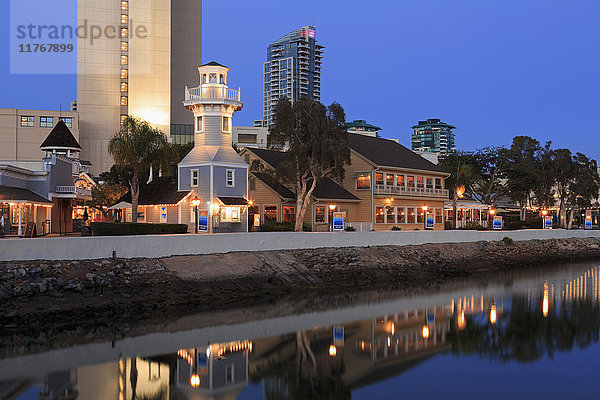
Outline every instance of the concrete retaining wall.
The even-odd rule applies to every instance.
[[[208,235],[170,235],[91,237],[46,238],[22,239],[0,239],[0,261],[55,260],[73,260],[111,258],[114,250],[118,258],[157,258],[178,255],[191,255],[251,251],[286,250],[331,247],[360,247],[384,245],[416,245],[428,243],[446,243],[488,241],[498,241],[506,236],[515,240],[552,239],[593,237],[600,238],[600,231],[568,230],[550,230],[490,231],[411,231],[318,233],[290,232],[262,233],[239,233]]]

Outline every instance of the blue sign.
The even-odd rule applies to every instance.
[[[592,222],[592,218],[590,217],[586,217],[585,222],[584,228],[587,229],[592,229],[593,227]]]
[[[205,352],[199,352],[197,355],[197,359],[198,373],[201,375],[206,375],[208,372],[208,358]]]
[[[161,207],[160,216],[160,223],[167,223],[167,207]]]
[[[496,230],[501,230],[502,228],[502,216],[494,216],[493,225],[493,229]]]
[[[433,214],[430,213],[426,215],[425,229],[434,229],[434,218]]]
[[[344,327],[335,327],[333,328],[333,332],[334,344],[337,346],[344,346]]]
[[[553,221],[553,217],[551,216],[547,216],[545,217],[544,218],[544,224],[543,228],[546,229],[552,229]]]
[[[198,231],[201,232],[208,232],[208,211],[206,210],[199,210],[198,213]]]
[[[334,212],[333,215],[333,230],[336,231],[343,231],[344,229],[344,213],[342,212]]]

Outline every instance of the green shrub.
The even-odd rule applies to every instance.
[[[287,223],[271,221],[266,221],[261,227],[261,232],[277,232],[290,231],[294,231],[295,225],[294,223],[288,222]],[[311,231],[310,225],[304,222],[303,227],[303,231],[307,232]]]
[[[402,230],[401,227],[397,226],[392,226],[391,229],[393,231],[400,231]]]
[[[502,240],[503,243],[507,245],[512,245],[514,242],[512,238],[508,237],[504,237]]]
[[[346,226],[344,230],[348,232],[352,232],[356,231],[356,228],[355,228],[351,226]]]
[[[444,223],[444,229],[447,230],[452,230],[453,222],[451,221],[446,220]]]
[[[185,234],[188,230],[188,226],[184,224],[172,224],[128,223],[117,223],[93,222],[90,224],[93,236],[106,236],[129,235],[171,234]]]
[[[481,225],[477,222],[471,221],[468,222],[467,222],[464,228],[460,228],[460,229],[469,230],[476,230],[480,231],[484,230],[488,230],[487,226]],[[483,225],[486,222],[482,222]]]

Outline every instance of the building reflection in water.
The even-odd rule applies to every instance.
[[[146,358],[126,358],[110,363],[81,367],[73,370],[47,374],[41,386],[40,399],[117,399],[122,400],[145,399],[235,399],[249,384],[262,382],[263,396],[266,400],[320,397],[350,398],[351,390],[395,376],[444,351],[459,355],[472,353],[499,360],[533,361],[546,352],[569,349],[584,342],[578,335],[598,340],[600,321],[600,267],[595,267],[566,282],[541,282],[515,295],[498,295],[479,293],[452,299],[435,307],[412,309],[329,327],[320,327],[278,336],[212,344],[194,348],[180,349],[175,353]],[[560,336],[569,333],[569,338]]]

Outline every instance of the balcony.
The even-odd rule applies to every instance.
[[[201,86],[194,88],[186,88],[185,93],[185,101],[198,100],[221,100],[226,101],[241,102],[241,90],[231,89],[225,86]]]
[[[54,192],[57,194],[64,195],[73,195],[78,197],[82,197],[91,198],[91,190],[89,189],[73,186],[59,186],[57,185]]]
[[[375,185],[374,194],[379,195],[390,195],[409,196],[432,197],[448,199],[449,191],[445,189],[434,189],[411,187],[393,186],[379,185]]]

